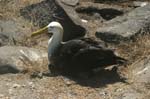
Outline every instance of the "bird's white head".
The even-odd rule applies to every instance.
[[[48,33],[63,33],[63,29],[62,25],[58,22],[54,22],[56,21],[49,23],[48,27],[47,25],[48,29]]]
[[[56,34],[63,35],[63,28],[61,24],[58,22],[54,21],[50,23],[47,25],[47,26],[42,28],[37,31],[32,33],[31,36],[35,36],[43,33],[49,33]]]

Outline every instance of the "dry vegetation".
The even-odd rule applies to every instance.
[[[122,44],[119,44],[117,47],[119,51],[119,53],[120,53],[130,61],[130,63],[134,63],[134,62],[144,58],[148,56],[149,54],[150,56],[150,49],[149,51],[150,47],[150,38],[149,34],[147,35],[141,36],[136,38],[134,41]]]
[[[124,76],[131,79],[132,77],[132,69],[136,68],[135,67],[134,65],[143,60],[147,59],[150,55],[150,35],[148,34],[149,35],[139,36],[133,41],[120,44],[116,46],[117,45],[115,45],[119,54],[123,57],[125,57],[128,61],[128,62],[126,66],[127,66],[126,68],[122,68],[121,72],[123,76]]]
[[[130,87],[130,84],[123,83],[119,81],[118,82],[113,79],[112,82],[108,83],[108,82],[106,78],[107,76],[110,80],[112,76],[115,76],[110,73],[107,73],[108,71],[105,73],[109,75],[103,75],[103,73],[97,77],[87,80],[82,80],[78,82],[74,81],[76,80],[71,81],[66,78],[61,77],[63,76],[51,77],[45,77],[41,79],[36,78],[34,79],[30,79],[29,76],[33,73],[47,70],[47,60],[41,60],[42,62],[46,64],[26,63],[28,65],[27,72],[30,74],[26,74],[12,75],[0,76],[1,81],[0,84],[5,86],[0,86],[3,90],[0,89],[0,99],[10,99],[14,96],[14,99],[24,99],[28,98],[33,99],[50,99],[53,97],[57,99],[59,98],[62,99],[84,99],[85,97],[89,99],[93,98],[94,99],[114,99],[119,93],[123,94],[122,90],[127,90],[128,92],[128,89],[136,88],[138,87],[134,86]],[[32,22],[32,21],[25,20],[20,14],[20,9],[29,5],[38,3],[39,2],[44,1],[42,0],[0,0],[0,20],[13,20],[16,22],[18,22],[18,26],[25,32],[29,34],[29,36],[23,40],[17,42],[17,45],[19,45],[41,49],[45,49],[46,51],[46,46],[48,37],[46,35],[42,35],[31,39],[30,37],[30,33],[35,30],[39,28],[39,26],[38,25],[34,26]],[[150,35],[144,35],[146,36],[141,36],[139,37],[134,41],[122,44],[114,45],[112,46],[116,48],[118,53],[122,56],[129,60],[129,64],[126,66],[129,67],[125,70],[121,70],[127,75],[124,76],[128,76],[130,66],[136,62],[150,55]],[[7,89],[12,88],[13,83],[17,83],[21,85],[20,87],[16,87],[12,93],[11,95]],[[83,1],[94,1],[92,0],[80,0]],[[105,85],[103,82],[103,80],[107,82]],[[147,91],[144,91],[140,93],[143,93]],[[2,97],[1,94],[5,94]],[[119,99],[121,98],[116,98]]]

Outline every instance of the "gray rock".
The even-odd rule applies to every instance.
[[[0,46],[6,45],[10,44],[12,39],[14,38],[18,38],[19,36],[17,34],[18,28],[14,21],[0,21]]]
[[[64,4],[72,6],[76,6],[79,2],[79,0],[61,0]]]
[[[28,6],[25,7],[20,10],[21,16],[22,16],[26,19],[31,21],[36,25],[43,27],[47,25],[52,21],[57,21],[61,23],[63,25],[64,29],[64,35],[63,40],[66,41],[75,38],[80,37],[85,35],[86,31],[86,30],[80,19],[76,13],[73,6],[70,6],[70,4],[72,5],[76,4],[78,0],[45,0],[39,3]],[[70,2],[65,2],[68,1]]]
[[[140,34],[147,33],[149,32],[150,28],[150,5],[145,5],[147,6],[137,8],[134,10],[128,13],[123,16],[118,17],[107,22],[106,25],[107,26],[102,27],[98,29],[97,28],[96,36],[107,42],[118,43],[122,41],[126,41],[131,40],[135,37]]]
[[[0,46],[3,46],[8,44],[9,42],[9,37],[3,34],[0,34]]]
[[[25,28],[22,26],[26,23],[23,23],[19,18],[16,20],[0,20],[0,46],[9,45],[14,45],[18,42],[23,40],[28,36],[26,35],[30,35],[26,32],[29,32],[29,28]]]
[[[0,74],[11,73],[16,73],[21,72],[28,69],[30,65],[30,69],[32,66],[32,68],[37,65],[42,65],[45,59],[47,59],[47,53],[44,51],[39,50],[31,48],[24,47],[8,46],[2,46],[4,47],[0,47]]]
[[[134,1],[133,4],[134,7],[142,7],[147,5],[148,3],[148,2],[136,1]]]
[[[82,23],[80,18],[74,9],[74,7],[67,5],[61,2],[61,0],[55,0],[57,5],[64,11],[64,13],[63,17],[64,15],[63,19],[65,20],[59,20],[59,22],[63,25],[64,29],[64,34],[65,32],[64,36],[64,40],[68,40],[79,37],[84,36],[86,32],[86,26]]]
[[[10,20],[6,21],[0,21],[0,32],[1,34],[5,34],[7,36],[13,36],[17,31],[18,30],[17,27],[16,23],[13,21]],[[8,29],[8,27],[9,27],[9,28]]]
[[[101,27],[104,22],[111,20],[117,17],[117,16],[121,16],[125,13],[131,10],[132,9],[128,7],[124,8],[118,5],[103,4],[101,3],[85,2],[83,2],[81,1],[78,6],[75,7],[75,9],[79,16],[88,28],[86,28],[87,32],[87,36],[91,36],[89,35],[93,36],[93,32],[95,32],[97,28]]]

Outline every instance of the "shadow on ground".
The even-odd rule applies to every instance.
[[[125,80],[127,79],[121,77],[117,72],[118,71],[112,70],[102,70],[98,72],[94,75],[94,76],[87,79],[77,78],[71,78],[71,80],[73,80],[77,83],[83,86],[94,87],[92,88],[104,87],[108,85],[109,84],[113,84],[119,82],[127,83],[126,82]]]
[[[80,76],[76,77],[72,76],[69,76],[63,75],[63,79],[66,79],[67,78],[69,82],[72,81],[73,81],[78,84],[82,86],[90,87],[94,88],[105,87],[109,84],[113,84],[118,82],[127,83],[126,80],[126,78],[120,77],[122,76],[118,73],[116,68],[114,69],[108,70],[104,69],[99,71],[92,75],[92,76],[84,78],[86,77],[84,76],[88,76],[86,75],[78,77]],[[48,75],[50,74],[47,75],[47,74],[43,76],[54,77],[62,75],[60,74],[55,73],[57,74],[52,75],[54,74],[50,75],[52,74]]]
[[[0,67],[0,76],[2,74],[6,74],[10,73],[15,74],[20,72],[16,67],[9,64],[3,64],[5,65],[1,64]]]
[[[123,12],[116,9],[110,8],[106,8],[100,9],[92,7],[88,7],[86,8],[82,7],[75,10],[79,13],[86,14],[86,16],[90,16],[91,17],[95,16],[95,20],[96,19],[99,17],[101,17],[105,20],[107,20],[107,21],[112,19],[118,16],[123,15]]]

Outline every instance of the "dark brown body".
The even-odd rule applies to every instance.
[[[68,73],[72,73],[87,72],[99,67],[104,68],[108,66],[116,64],[123,63],[125,62],[125,59],[122,58],[115,55],[113,51],[113,50],[106,48],[106,47],[103,43],[96,41],[93,40],[88,38],[82,38],[84,39],[71,40],[60,46],[58,48],[55,52],[55,54],[50,58],[51,66],[56,69],[58,69],[64,72]]]

